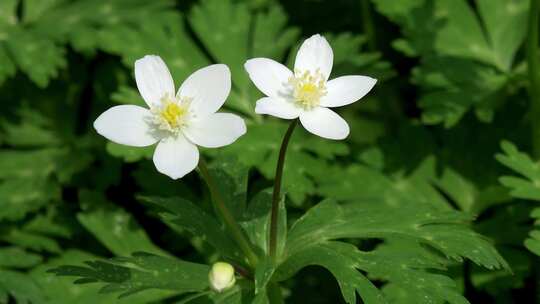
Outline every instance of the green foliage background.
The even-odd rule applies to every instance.
[[[526,51],[529,0],[303,0],[295,1],[177,0],[0,0],[0,295],[0,303],[252,303],[277,303],[272,294],[279,282],[286,303],[533,303],[540,300],[540,205],[540,155],[535,155],[533,133],[540,119],[531,108]],[[207,273],[211,262],[225,258],[242,266],[242,258],[212,212],[208,192],[195,172],[176,182],[156,172],[151,161],[152,148],[131,148],[111,143],[94,133],[92,121],[114,103],[142,104],[133,79],[133,61],[149,53],[162,56],[178,84],[197,68],[219,61],[230,66],[234,86],[225,108],[245,117],[249,132],[234,144],[223,149],[203,151],[227,196],[226,200],[259,251],[265,253],[269,195],[280,143],[287,123],[254,114],[254,105],[260,95],[242,68],[246,58],[269,57],[290,65],[302,39],[317,32],[325,35],[335,51],[333,77],[349,74],[369,75],[380,80],[372,92],[360,102],[339,110],[352,127],[348,140],[337,142],[322,140],[297,127],[289,148],[284,176],[286,218],[279,226],[287,241],[279,245],[284,257],[277,268],[262,260],[250,279],[240,280],[235,288],[223,294],[208,292]],[[46,271],[55,268],[57,274],[79,277],[57,277]]]

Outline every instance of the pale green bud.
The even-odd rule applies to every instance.
[[[211,288],[217,292],[221,292],[233,286],[236,282],[235,273],[233,266],[227,263],[223,262],[216,262],[212,267],[209,273],[209,280]]]

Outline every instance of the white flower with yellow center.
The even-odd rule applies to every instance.
[[[346,121],[329,108],[342,106],[353,103],[366,95],[376,83],[376,79],[365,76],[342,76],[328,81],[332,68],[333,62],[333,51],[325,38],[317,34],[304,41],[297,54],[294,66],[294,73],[283,65],[273,60],[265,58],[256,58],[248,60],[245,64],[245,68],[256,87],[267,96],[257,101],[255,111],[259,114],[266,114],[285,119],[294,119],[299,118],[302,125],[311,133],[329,139],[345,139],[349,133],[349,127]]]
[[[142,147],[158,143],[154,153],[153,160],[158,171],[174,179],[180,178],[190,172],[198,165],[199,153],[197,146],[212,148],[224,146],[230,144],[247,131],[243,119],[236,115],[216,112],[224,103],[231,89],[231,76],[228,67],[222,64],[211,65],[195,72],[186,79],[176,94],[172,77],[166,65],[159,56],[149,55],[135,62],[135,76],[138,89],[149,109],[134,105],[121,105],[112,107],[99,116],[93,124],[99,134],[116,143],[131,146]]]

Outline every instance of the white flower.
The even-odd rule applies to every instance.
[[[121,105],[110,108],[96,119],[94,126],[98,133],[112,141],[124,145],[140,147],[158,143],[154,153],[153,160],[158,171],[174,179],[180,178],[190,172],[198,165],[199,153],[197,146],[212,148],[230,144],[247,131],[243,119],[236,115],[216,112],[224,103],[231,89],[231,78],[228,66],[221,64],[210,65],[195,72],[186,79],[176,94],[172,77],[166,65],[159,56],[149,55],[135,62],[135,76],[138,89],[149,109],[134,105]]]
[[[212,267],[209,273],[209,282],[212,289],[218,292],[221,292],[233,286],[236,281],[234,268],[230,264],[223,262],[216,262]]]
[[[295,119],[299,117],[301,123],[309,132],[328,139],[345,139],[349,133],[349,127],[346,121],[329,108],[343,106],[355,102],[370,92],[377,80],[366,76],[342,76],[328,81],[333,63],[333,51],[325,38],[317,34],[304,41],[297,54],[294,66],[294,73],[283,65],[273,60],[265,58],[256,58],[246,61],[245,67],[251,79],[258,89],[267,96],[257,101],[255,112],[259,114],[266,114],[285,119]]]

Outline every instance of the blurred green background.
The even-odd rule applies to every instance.
[[[96,116],[115,104],[143,104],[134,83],[133,61],[149,53],[161,56],[169,66],[177,85],[196,69],[212,63],[226,63],[232,71],[233,89],[224,109],[241,114],[247,122],[249,132],[236,143],[220,150],[202,150],[209,159],[233,157],[250,168],[248,196],[271,185],[280,142],[287,123],[254,114],[254,104],[260,95],[242,68],[246,58],[269,57],[290,65],[301,41],[312,34],[322,33],[334,49],[334,77],[350,74],[368,75],[379,80],[373,91],[361,101],[339,110],[351,126],[351,135],[342,142],[323,140],[297,127],[288,155],[283,184],[288,195],[289,217],[296,218],[323,198],[331,197],[342,201],[370,197],[394,200],[393,208],[401,208],[399,197],[408,197],[407,204],[424,203],[441,210],[457,209],[477,216],[473,229],[491,239],[515,273],[482,270],[469,261],[447,264],[460,292],[472,303],[533,303],[540,298],[539,276],[540,230],[534,230],[540,214],[540,190],[539,139],[532,134],[540,128],[539,105],[528,95],[529,82],[526,47],[529,0],[302,0],[292,1],[176,0],[0,0],[0,303],[117,303],[116,295],[98,295],[99,285],[72,285],[73,279],[54,277],[44,271],[60,264],[75,264],[99,257],[125,256],[137,251],[172,254],[183,259],[203,263],[215,260],[215,253],[198,237],[162,223],[151,209],[137,201],[136,195],[181,196],[208,208],[206,188],[195,173],[175,182],[157,172],[151,162],[152,148],[131,148],[107,142],[91,126]],[[337,283],[327,270],[316,266],[307,268],[286,283],[287,303],[343,303]],[[152,290],[117,301],[128,303],[176,303],[181,299],[172,292]],[[411,295],[373,278],[394,303],[418,303]],[[377,247],[378,241],[352,241],[365,250]]]

